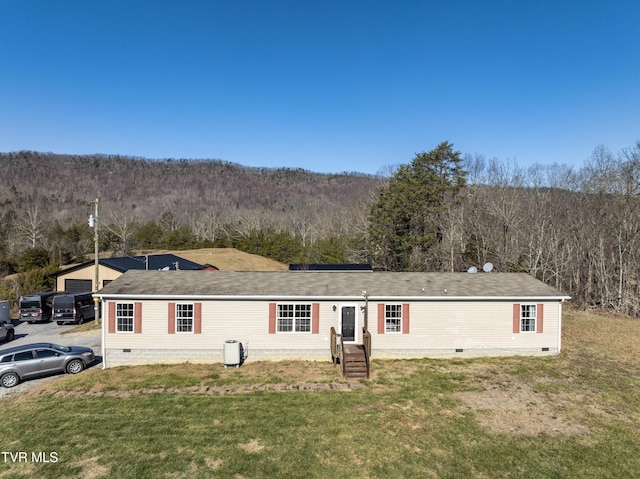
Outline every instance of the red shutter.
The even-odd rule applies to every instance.
[[[175,334],[176,324],[176,303],[168,303],[168,334]]]
[[[202,303],[195,303],[194,306],[194,334],[201,334],[202,328]]]
[[[134,333],[141,333],[142,331],[142,303],[137,301],[134,305]]]
[[[385,306],[383,303],[379,303],[381,304],[378,304],[378,334],[384,334],[385,332]]]
[[[269,334],[275,334],[276,332],[276,303],[270,303],[269,306]]]
[[[312,306],[312,328],[311,333],[314,334],[319,334],[319,303],[313,303]]]
[[[111,333],[115,333],[116,329],[116,303],[112,301],[110,301],[108,305],[108,332]]]
[[[542,304],[538,304],[537,307],[536,328],[536,332],[539,333],[543,333],[543,319],[544,313],[543,315],[544,305]]]
[[[402,333],[405,334],[409,334],[410,332],[410,305],[408,304],[403,304],[402,309]]]
[[[513,307],[513,333],[520,333],[520,304],[514,304]]]

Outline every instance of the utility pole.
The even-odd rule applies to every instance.
[[[94,228],[94,252],[95,272],[94,293],[98,293],[99,287],[99,223],[98,219],[99,215],[99,200],[95,199],[95,216],[90,215],[88,223],[90,227]],[[99,299],[94,296],[94,306],[95,320],[100,322],[99,309]]]

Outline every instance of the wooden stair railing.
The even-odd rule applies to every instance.
[[[337,363],[338,355],[338,351],[337,346],[338,348],[337,339],[337,335],[336,331],[334,327],[331,327],[330,332],[330,344],[332,360],[334,367]]]
[[[332,361],[334,365],[339,364],[340,368],[341,375],[345,376],[344,375],[344,347],[343,334],[337,333],[334,327],[331,327],[331,334],[330,338],[331,346]]]
[[[367,328],[363,326],[363,345],[366,361],[367,370],[366,371],[366,378],[369,379],[370,377],[370,369],[371,347],[371,335]]]

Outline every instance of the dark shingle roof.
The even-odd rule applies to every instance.
[[[172,254],[156,254],[156,255],[110,258],[100,259],[100,264],[107,266],[119,271],[140,270],[159,270],[166,268],[173,270],[179,269],[182,270],[199,270],[204,269],[202,265],[193,262]],[[149,264],[146,264],[147,260]]]
[[[112,258],[99,258],[99,264],[119,272],[125,272],[131,270],[159,270],[166,267],[172,270],[176,270],[176,263],[180,270],[202,270],[204,266],[172,254],[157,254],[155,255],[122,257]],[[59,275],[65,275],[94,265],[94,261],[92,260],[64,270],[59,273]],[[146,265],[147,258],[149,262],[148,269]]]
[[[247,296],[277,298],[282,297],[319,298],[362,297],[365,290],[370,297],[481,298],[515,298],[530,297],[568,299],[563,293],[526,274],[520,273],[406,273],[384,272],[357,273],[349,272],[245,272],[223,271],[214,272],[198,271],[129,271],[102,289],[98,295],[154,296],[165,297],[189,296],[212,297],[230,297]]]

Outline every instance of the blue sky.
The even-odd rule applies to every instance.
[[[461,152],[516,162],[521,165],[562,163],[581,167],[599,144],[617,152],[640,139],[640,0],[465,1],[231,0],[227,1],[163,0],[0,0],[0,151],[32,150],[74,154],[102,153],[151,158],[201,158],[220,159],[249,166],[303,168],[320,172],[355,171],[374,174],[391,165],[410,162],[416,152],[427,151],[448,140]]]

